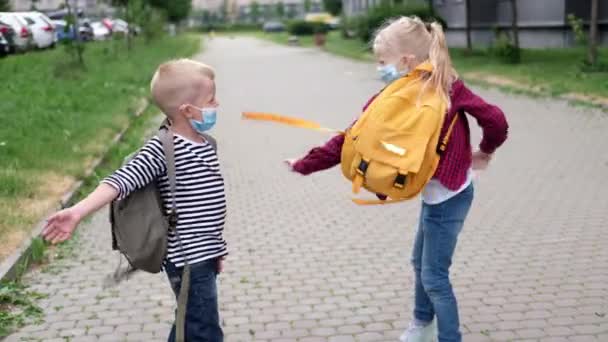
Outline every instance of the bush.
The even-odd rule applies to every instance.
[[[212,31],[219,32],[234,32],[253,31],[257,31],[261,30],[261,25],[257,24],[243,23],[228,24],[222,23],[210,23],[198,28],[202,32],[208,32]]]
[[[341,33],[342,38],[346,39],[350,39],[354,37],[356,35],[357,29],[358,18],[351,18],[344,15],[343,15],[341,19],[340,31]]]
[[[315,34],[321,33],[319,34],[324,34],[328,33],[331,29],[331,28],[328,24],[319,22],[315,22],[317,23],[313,23],[313,29]]]
[[[430,7],[428,5],[420,4],[396,4],[398,5],[383,4],[370,10],[367,15],[360,16],[354,20],[354,26],[356,27],[357,35],[363,42],[369,42],[380,27],[390,19],[402,16],[416,16],[425,21],[438,21],[444,28],[447,28],[446,22]]]
[[[317,23],[308,22],[303,20],[296,20],[291,22],[290,22],[288,26],[288,32],[293,35],[299,36],[308,35],[313,35],[315,32]]]
[[[498,58],[502,61],[506,63],[512,64],[516,64],[520,62],[521,57],[520,53],[520,49],[515,46],[507,34],[503,32],[498,32],[496,40],[491,50],[492,54]]]

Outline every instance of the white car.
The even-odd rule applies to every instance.
[[[104,40],[108,38],[111,34],[111,32],[103,23],[99,22],[94,22],[90,24],[92,29],[93,29],[93,39],[96,40]]]
[[[125,35],[129,33],[129,24],[125,21],[121,19],[114,19],[116,20],[112,20],[112,32],[114,33],[125,34]]]
[[[14,38],[14,42],[16,50],[21,51],[26,51],[30,49],[35,45],[34,43],[31,29],[28,26],[26,21],[21,17],[15,13],[9,12],[0,12],[0,20],[8,25],[10,25],[15,32]]]
[[[36,46],[40,49],[43,49],[55,46],[56,40],[55,28],[51,20],[47,16],[42,13],[38,12],[22,12],[16,14],[24,19],[27,23],[33,34],[33,38]]]

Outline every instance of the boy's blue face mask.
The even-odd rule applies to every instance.
[[[217,114],[217,107],[209,107],[207,108],[201,108],[199,109],[201,113],[202,121],[191,119],[190,118],[190,122],[193,128],[199,133],[203,133],[211,129],[216,124]]]

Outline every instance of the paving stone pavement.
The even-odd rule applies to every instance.
[[[371,64],[350,61],[308,49],[288,48],[246,38],[213,40],[201,58],[217,68],[220,112],[216,134],[228,191],[229,217],[225,232],[230,251],[225,273],[219,278],[221,314],[227,341],[395,341],[411,319],[413,276],[409,261],[420,201],[384,207],[360,208],[350,202],[349,186],[336,169],[307,178],[288,173],[281,160],[299,155],[327,138],[315,132],[240,121],[241,110],[266,110],[311,118],[337,128],[350,124],[369,95],[380,87]],[[511,126],[510,139],[476,183],[476,199],[457,248],[452,275],[459,303],[464,341],[608,341],[608,147],[608,115],[591,109],[571,107],[558,100],[529,98],[476,87],[476,91],[489,101],[499,104],[507,114]],[[32,272],[27,278],[33,289],[50,295],[40,302],[46,313],[46,323],[25,327],[5,341],[35,340],[50,341],[165,341],[173,316],[174,300],[164,275],[138,275],[118,288],[103,290],[100,282],[116,265],[116,256],[111,253],[106,212],[101,213],[81,228],[77,256],[58,263],[59,274]],[[473,129],[475,144],[480,130]]]

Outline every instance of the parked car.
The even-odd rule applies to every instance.
[[[129,33],[130,28],[128,23],[125,21],[121,19],[115,19],[111,21],[112,25],[112,29],[111,29],[113,34],[121,34],[125,35]]]
[[[56,37],[56,41],[76,40],[76,30],[72,27],[71,29],[67,29],[67,22],[63,20],[53,20],[52,22],[55,27]],[[80,24],[78,32],[82,41],[89,41],[93,40],[93,29],[88,21],[85,21]]]
[[[111,31],[101,22],[94,22],[90,24],[93,31],[93,39],[96,40],[104,40],[111,36]]]
[[[44,14],[39,12],[22,12],[16,14],[24,19],[27,23],[32,32],[34,41],[37,48],[41,49],[50,48],[54,47],[56,41],[55,28],[52,23],[50,19]]]
[[[47,11],[46,14],[50,19],[55,20],[65,20],[65,18],[69,15],[69,11],[65,8],[53,11]],[[82,18],[84,14],[84,10],[82,8],[78,8],[77,15],[80,18]],[[75,12],[73,8],[71,13],[75,14]]]
[[[0,21],[7,24],[11,26],[15,33],[14,39],[15,47],[16,51],[27,51],[35,46],[31,29],[28,26],[27,22],[17,14],[10,12],[0,12]]]
[[[64,20],[53,20],[52,22],[55,27],[56,40],[62,42],[60,41],[72,40],[76,39],[76,36],[75,31],[73,28],[69,29],[67,27],[67,22]]]
[[[0,22],[0,34],[3,35],[9,46],[9,53],[13,53],[16,51],[15,36],[15,30],[9,25],[1,21]]]
[[[7,41],[2,33],[0,33],[0,57],[4,57],[8,55],[10,52],[11,47],[10,46],[9,42]]]
[[[263,30],[266,32],[283,32],[285,29],[285,27],[283,23],[275,21],[271,21],[264,23],[263,28]]]

